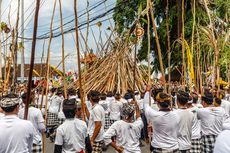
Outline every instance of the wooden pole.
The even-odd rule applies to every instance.
[[[162,74],[164,89],[164,92],[166,92],[166,87],[165,76],[164,67],[162,59],[161,49],[158,36],[157,29],[155,24],[154,15],[153,11],[154,11],[153,9],[152,2],[150,2],[150,10],[152,23],[155,36],[157,48],[159,61],[160,65],[160,69]]]
[[[76,41],[77,55],[78,69],[79,81],[80,97],[81,101],[82,113],[82,118],[85,122],[85,117],[84,113],[85,115],[84,108],[84,95],[82,85],[81,67],[80,58],[80,51],[79,42],[78,27],[78,23],[77,8],[77,0],[74,0],[74,9],[75,23],[75,27],[76,33],[75,31],[76,37]]]
[[[54,17],[56,5],[57,0],[55,0],[54,3],[52,14],[50,26],[50,33],[48,45],[47,57],[46,68],[47,66],[46,79],[47,84],[46,85],[46,89],[48,89],[49,76],[50,68],[50,51],[52,39],[53,34],[52,31]],[[45,124],[46,126],[47,118],[47,114],[48,98],[48,90],[46,90],[46,96],[45,111]],[[45,135],[43,133],[43,153],[44,153],[45,143],[44,144],[45,139]]]
[[[64,98],[67,98],[66,83],[66,79],[65,68],[65,64],[64,57],[65,59],[64,44],[64,35],[63,24],[62,11],[62,7],[61,0],[59,0],[60,15],[60,23],[61,27],[62,39],[62,62],[63,76],[64,93]]]
[[[182,84],[184,89],[185,89],[186,81],[186,69],[185,56],[185,52],[184,37],[184,0],[182,0],[182,36],[181,34],[182,42],[182,70],[183,74],[182,72],[183,76],[183,79]]]
[[[167,53],[168,57],[168,93],[171,94],[171,86],[170,88],[171,80],[171,49],[170,38],[169,23],[168,15],[169,13],[168,14],[169,7],[168,0],[165,2],[167,3],[166,6],[166,25],[167,39],[167,43],[168,49]]]
[[[36,3],[35,16],[34,20],[34,24],[33,37],[32,44],[31,55],[30,68],[28,82],[27,90],[28,89],[27,93],[27,97],[25,106],[24,119],[27,120],[28,113],[28,109],[30,101],[31,92],[32,84],[32,77],[34,65],[34,59],[35,53],[36,41],[37,31],[38,19],[40,4],[40,0],[37,0]]]

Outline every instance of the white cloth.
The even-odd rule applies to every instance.
[[[87,136],[87,127],[85,122],[76,118],[74,119],[66,119],[64,123],[58,127],[56,135],[55,144],[58,145],[62,145],[63,152],[66,153],[72,153],[81,152],[79,151],[85,150],[85,140]]]
[[[143,110],[144,108],[144,99],[139,99],[141,100],[137,100],[137,104],[138,104],[140,110]]]
[[[193,113],[194,113],[194,119],[192,127],[192,137],[193,141],[195,139],[200,139],[201,137],[201,124],[200,120],[198,120],[197,116],[197,112],[199,108],[195,106],[191,108],[188,109]]]
[[[225,94],[225,98],[224,99],[230,102],[230,94],[226,93],[228,94]]]
[[[187,150],[191,148],[192,129],[192,127],[194,119],[194,115],[190,110],[186,109],[178,109],[174,111],[177,115],[178,123],[178,136],[179,150]]]
[[[44,131],[45,130],[44,119],[42,114],[40,110],[34,107],[29,107],[28,112],[28,120],[33,124],[34,130],[34,136],[33,143],[39,145],[43,144],[42,143],[42,131]],[[24,119],[24,109],[20,109],[18,113],[18,117],[21,119]]]
[[[228,119],[224,124],[224,128],[223,126],[224,131],[221,132],[217,138],[216,141],[214,149],[214,153],[229,153],[230,151],[230,119]]]
[[[225,111],[227,116],[230,116],[230,102],[226,100],[222,99],[221,102],[221,107],[223,107]]]
[[[113,120],[117,120],[115,121],[120,120],[121,112],[121,111],[123,104],[121,101],[113,100],[115,101],[110,102],[109,110],[110,114],[110,119]]]
[[[118,121],[117,121],[105,132],[104,137],[104,141],[106,145],[110,144],[112,142],[111,138],[112,136],[116,136],[116,142],[117,146],[123,147],[124,149],[123,153],[141,153],[141,151],[139,145],[139,141],[141,130],[143,127],[143,123],[141,118],[139,117],[136,121],[132,123],[128,123],[122,120]]]
[[[149,102],[148,100],[144,100],[144,109],[147,120],[149,120],[151,121],[153,130],[152,139],[151,145],[155,147],[155,148],[159,148],[169,150],[174,150],[179,148],[178,143],[177,137],[178,127],[177,116],[175,112],[171,111],[166,111],[168,112],[162,111],[157,111],[153,109],[149,106]],[[145,97],[149,97],[149,92],[146,92]]]
[[[63,98],[56,95],[55,95],[51,97],[50,100],[50,104],[48,110],[50,113],[53,113],[57,115],[59,111],[60,112],[61,111],[61,107],[63,100]]]
[[[19,119],[16,115],[9,115],[5,116],[0,120],[0,153],[29,153],[32,151],[33,141],[33,126],[31,122],[29,121]]]
[[[0,113],[0,119],[4,117],[5,115],[2,113]]]
[[[89,121],[88,126],[88,132],[91,138],[93,135],[95,127],[95,123],[96,121],[100,121],[102,126],[101,127],[100,131],[97,136],[95,140],[95,142],[98,142],[103,140],[104,129],[105,121],[105,114],[104,110],[102,106],[98,104],[95,104],[92,108],[91,112],[90,113]]]
[[[99,100],[99,104],[103,107],[106,114],[110,113],[109,112],[109,109],[110,101],[105,100],[101,100],[100,102]]]
[[[201,127],[202,135],[217,135],[222,131],[223,123],[226,117],[225,110],[221,107],[206,107],[208,108],[203,108],[199,109],[197,113],[198,119],[202,120],[201,121]]]

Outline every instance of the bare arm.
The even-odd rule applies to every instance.
[[[93,134],[93,136],[91,138],[91,142],[94,142],[100,131],[102,125],[101,121],[95,121],[95,128]]]

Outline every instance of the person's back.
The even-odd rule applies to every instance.
[[[3,120],[0,120],[0,152],[3,153],[27,153],[31,152],[32,148],[31,149],[30,146],[32,147],[33,139],[33,124],[28,121],[19,119],[16,115],[11,115],[13,116],[6,116],[1,119]]]
[[[57,132],[56,141],[55,139],[55,144],[62,145],[63,143],[63,148],[62,148],[64,152],[72,152],[74,153],[79,152],[85,149],[85,145],[84,141],[87,136],[87,127],[85,122],[76,118],[74,119],[66,119],[64,123],[58,127]]]
[[[32,151],[33,139],[33,133],[34,131],[32,123],[29,121],[19,119],[17,116],[19,109],[19,99],[16,95],[12,94],[6,96],[1,99],[0,105],[3,110],[5,115],[0,121],[0,152],[3,153],[28,153]]]

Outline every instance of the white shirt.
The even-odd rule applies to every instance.
[[[222,130],[223,123],[225,119],[226,115],[224,109],[221,107],[206,107],[208,108],[203,108],[199,109],[197,113],[198,119],[202,120],[201,121],[201,127],[202,135],[218,135]]]
[[[143,127],[143,123],[141,118],[139,117],[136,121],[132,123],[128,123],[122,120],[118,121],[117,121],[105,132],[104,137],[104,141],[106,145],[110,144],[112,142],[111,138],[112,136],[116,136],[116,142],[117,146],[123,147],[124,149],[123,153],[141,153],[141,151],[139,145],[139,141],[141,130]]]
[[[194,106],[194,107],[188,109],[193,113],[194,113],[194,119],[192,127],[192,140],[195,139],[200,139],[201,137],[201,125],[200,120],[198,120],[197,116],[197,112],[199,108]]]
[[[153,132],[152,136],[152,140],[151,145],[156,148],[159,148],[164,149],[168,151],[174,150],[179,148],[178,144],[177,135],[178,129],[177,116],[175,112],[171,111],[157,111],[153,109],[149,106],[149,104],[148,100],[144,100],[144,106],[145,114],[148,120],[150,120],[152,123]],[[145,97],[147,97],[149,96],[149,92],[146,92]]]
[[[225,122],[223,127],[224,131],[221,132],[218,136],[216,140],[215,146],[214,149],[214,153],[229,153],[230,151],[230,119],[227,119],[226,122]]]
[[[186,109],[178,109],[174,111],[177,115],[178,123],[178,136],[179,150],[187,150],[191,148],[192,129],[193,122],[194,118],[194,115],[190,110]]]
[[[16,115],[9,115],[5,116],[0,120],[0,153],[29,153],[32,151],[33,141],[33,126],[31,122],[29,121],[19,119]]]
[[[89,121],[88,126],[88,132],[91,138],[93,135],[95,127],[95,123],[96,121],[100,121],[102,125],[100,131],[97,136],[95,140],[95,142],[98,142],[103,140],[104,129],[105,121],[105,114],[104,110],[102,106],[98,104],[95,104],[92,108],[91,112],[90,113]]]
[[[85,122],[76,118],[74,119],[66,119],[64,123],[58,127],[56,135],[55,144],[58,145],[62,145],[63,152],[66,153],[74,153],[79,152],[83,150],[85,150],[85,140],[87,136],[87,127]]]
[[[121,111],[123,104],[121,101],[113,100],[115,101],[110,102],[109,110],[110,114],[110,119],[113,120],[120,120],[121,112]]]
[[[59,111],[60,113],[61,109],[61,105],[63,101],[63,98],[56,95],[55,95],[51,97],[50,100],[50,104],[48,110],[50,113],[58,114]]]
[[[141,100],[137,100],[137,104],[138,104],[140,110],[143,110],[144,108],[144,99],[139,99]]]
[[[34,107],[29,107],[28,112],[28,120],[33,124],[34,130],[34,136],[33,143],[39,145],[43,144],[42,143],[42,131],[46,130],[45,129],[44,120],[41,110]],[[20,109],[22,110],[19,110],[18,116],[20,119],[24,119],[24,109]]]
[[[222,99],[221,102],[221,107],[223,107],[225,111],[227,116],[230,116],[230,102],[226,100]]]
[[[109,112],[109,108],[110,102],[106,100],[102,100],[98,102],[100,103],[99,104],[103,107],[106,114]]]
[[[2,113],[0,113],[0,119],[4,117],[5,115]]]

